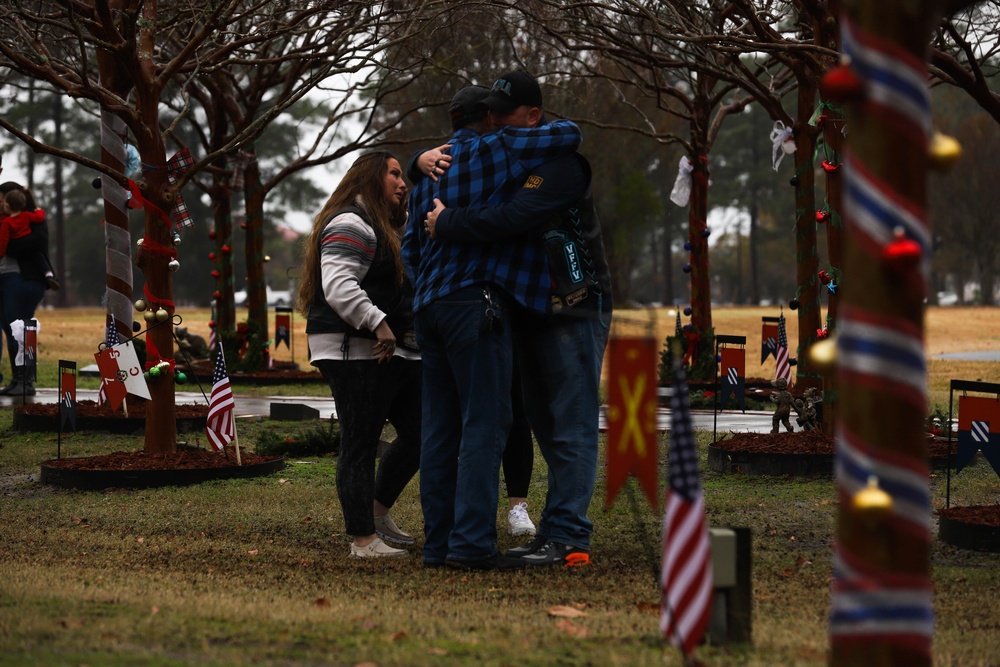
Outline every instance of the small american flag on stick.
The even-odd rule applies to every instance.
[[[109,348],[119,344],[119,335],[113,318],[108,314],[106,321],[106,330],[105,347]],[[108,399],[106,386],[107,380],[102,378],[98,394],[97,403],[102,406]]]
[[[223,450],[226,444],[233,442],[236,436],[234,417],[234,398],[226,368],[223,347],[220,343],[217,347],[217,354],[213,378],[213,383],[208,414],[206,421],[206,434],[208,439],[217,450]],[[237,446],[237,456],[239,460],[239,451]]]
[[[671,400],[671,429],[669,447],[669,481],[663,531],[661,577],[662,593],[660,629],[672,644],[680,648],[686,657],[691,655],[695,647],[702,639],[710,618],[713,596],[713,579],[709,538],[705,518],[704,500],[701,489],[697,454],[691,422],[689,397],[683,369],[675,355],[675,375]]]
[[[789,388],[791,385],[791,366],[789,362],[788,343],[785,321],[783,313],[779,316],[778,327],[778,337],[776,351],[776,379],[781,378],[785,379]]]

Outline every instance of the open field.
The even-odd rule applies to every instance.
[[[928,357],[928,391],[930,407],[939,406],[947,412],[950,380],[955,379],[1000,383],[1000,362],[974,362],[933,359],[937,355],[960,352],[1000,350],[1000,308],[964,307],[935,307],[927,309],[925,351]],[[41,386],[57,386],[56,369],[59,358],[76,361],[81,367],[92,363],[103,334],[104,312],[98,309],[45,310],[37,314],[41,324],[39,350]],[[717,334],[747,336],[746,368],[748,377],[774,377],[774,362],[773,356],[760,366],[761,336],[761,317],[778,315],[777,307],[731,308],[713,309],[713,321]],[[650,332],[662,341],[675,330],[674,311],[666,309],[616,311],[612,335],[645,335]],[[304,319],[296,314],[293,318],[293,350],[283,346],[273,353],[277,360],[293,360],[308,369],[308,362]],[[179,310],[189,331],[208,338],[210,314],[208,309]],[[789,342],[793,347],[797,344],[798,324],[794,311],[785,309]],[[305,393],[327,393],[327,388],[321,383],[305,389]],[[81,379],[80,387],[97,388],[97,380]],[[9,363],[5,360],[0,368],[9,374]],[[258,392],[254,389],[241,387],[241,391]],[[270,324],[273,336],[273,312]]]
[[[603,464],[590,514],[595,524],[591,567],[548,571],[473,573],[422,569],[418,551],[395,563],[351,562],[334,486],[335,456],[290,458],[286,470],[266,478],[137,491],[72,492],[38,484],[38,463],[56,455],[56,435],[12,432],[10,408],[0,409],[0,665],[179,666],[259,665],[281,667],[376,665],[383,666],[682,665],[679,655],[659,640],[656,575],[662,508],[649,509],[636,489],[634,506],[624,492],[610,510],[604,510]],[[698,653],[707,665],[824,665],[828,660],[826,626],[837,503],[833,480],[754,477],[703,472],[707,511],[712,526],[749,526],[753,534],[753,645],[702,647]],[[934,519],[932,553],[936,619],[934,661],[937,665],[1000,666],[1000,628],[993,612],[1000,576],[1000,555],[957,550],[937,541]],[[1000,309],[941,309],[928,313],[929,353],[1000,348],[995,333]],[[88,364],[100,335],[102,313],[42,313],[42,366],[66,357]],[[952,505],[1000,503],[1000,482],[982,457],[950,482]],[[769,309],[721,309],[715,313],[718,332],[748,336],[748,370],[759,356],[760,316],[777,314]],[[84,455],[142,448],[141,439],[98,433],[63,435],[62,450]],[[297,437],[310,424],[266,421],[241,424],[240,441],[247,449],[266,436]],[[421,518],[416,478],[392,511],[401,526],[419,534]],[[945,402],[949,377],[998,381],[995,362],[941,369]],[[544,502],[546,467],[537,456],[528,503],[535,520]],[[944,471],[931,474],[934,508],[944,507],[947,487]],[[584,613],[575,619],[549,615],[556,606],[569,606]],[[194,332],[207,333],[196,314],[184,318]],[[703,471],[709,437],[698,434]],[[672,315],[658,323],[662,337],[673,328]],[[665,479],[665,446],[660,449],[659,473]],[[300,323],[296,351],[305,349]],[[501,533],[501,549],[516,542]]]

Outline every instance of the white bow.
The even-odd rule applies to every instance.
[[[692,178],[693,165],[687,156],[682,156],[679,162],[678,169],[678,173],[670,197],[671,201],[677,205],[682,207],[687,205],[690,199]]]
[[[772,130],[770,136],[773,146],[772,155],[772,166],[776,172],[785,155],[795,153],[797,148],[794,142],[793,136],[793,128],[785,126],[781,120],[775,122]]]

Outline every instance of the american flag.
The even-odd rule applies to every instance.
[[[789,363],[788,342],[784,315],[780,314],[778,324],[778,336],[776,352],[776,379],[780,378],[784,378],[789,386],[791,386],[791,367]]]
[[[226,444],[231,443],[235,436],[234,409],[234,400],[226,368],[223,347],[219,343],[213,378],[213,384],[208,414],[206,422],[206,434],[209,440],[217,450],[222,450]]]
[[[109,315],[106,322],[106,347],[112,347],[119,344],[119,337],[115,323],[112,317]],[[98,404],[102,406],[108,399],[105,386],[108,380],[102,378],[97,400]]]
[[[700,482],[698,462],[691,422],[689,397],[683,369],[676,359],[671,409],[671,431],[669,447],[669,483],[663,529],[663,542],[661,578],[662,591],[660,631],[686,655],[690,655],[703,636],[710,617],[713,597],[710,547]]]

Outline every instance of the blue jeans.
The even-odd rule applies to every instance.
[[[599,384],[608,331],[596,314],[588,313],[581,315],[574,313],[545,321],[535,318],[516,332],[526,412],[541,452],[548,465],[548,491],[537,534],[551,540],[588,551],[593,525],[587,515],[595,484],[598,454]]]
[[[18,272],[0,273],[0,304],[2,304],[2,329],[7,339],[7,347],[13,369],[19,342],[14,340],[9,323],[19,319],[27,323],[32,318],[38,305],[44,296],[45,290],[44,283],[23,278]]]
[[[471,561],[496,555],[496,526],[500,464],[511,420],[512,339],[506,297],[496,288],[481,285],[465,288],[429,303],[414,316],[423,365],[423,403],[420,489],[425,525],[424,562],[437,565],[445,560]],[[502,326],[488,327],[484,290],[488,291]]]

